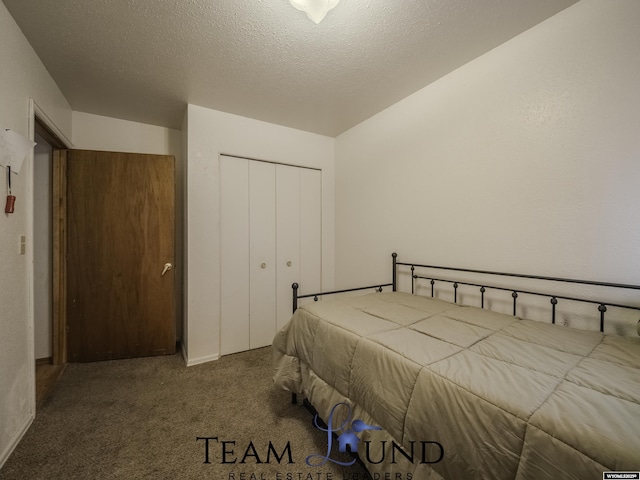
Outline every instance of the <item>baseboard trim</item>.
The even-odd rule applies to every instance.
[[[40,358],[35,360],[36,367],[37,366],[45,365],[52,364],[53,364],[53,357],[47,357],[45,358]]]
[[[187,367],[189,367],[218,360],[219,358],[219,354],[210,355],[192,359],[188,357],[188,355],[184,347],[184,344],[182,344],[182,355],[184,360]]]
[[[34,413],[31,413],[26,420],[25,424],[22,427],[19,432],[0,455],[0,468],[1,470],[5,463],[18,445],[30,427],[33,422],[35,418]]]

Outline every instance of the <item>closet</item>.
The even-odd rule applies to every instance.
[[[298,282],[305,292],[319,291],[321,287],[321,171],[313,169],[220,155],[221,225],[221,355],[229,354],[270,345],[277,330],[289,320],[292,314],[291,283]]]

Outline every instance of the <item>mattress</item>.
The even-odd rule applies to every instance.
[[[325,420],[335,405],[345,401],[355,418],[382,429],[359,432],[360,443],[369,449],[359,453],[371,473],[391,473],[391,478],[498,479],[600,479],[604,471],[640,471],[640,338],[627,338],[567,328],[395,291],[310,303],[299,308],[285,327],[277,333],[273,343],[274,379],[277,386],[306,396]],[[404,455],[388,450],[394,443],[403,449]]]

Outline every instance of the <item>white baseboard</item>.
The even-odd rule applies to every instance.
[[[184,344],[182,344],[182,355],[184,360],[187,367],[193,366],[209,362],[219,360],[219,354],[216,354],[192,359],[188,357],[188,355],[184,347]]]
[[[0,455],[0,470],[3,466],[13,452],[28,430],[33,422],[35,417],[35,416],[32,412],[26,420],[25,424],[22,427],[19,432],[14,438],[7,446]]]

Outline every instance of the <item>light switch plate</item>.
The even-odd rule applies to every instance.
[[[24,235],[20,235],[19,240],[19,255],[24,255],[26,250],[26,236]]]

